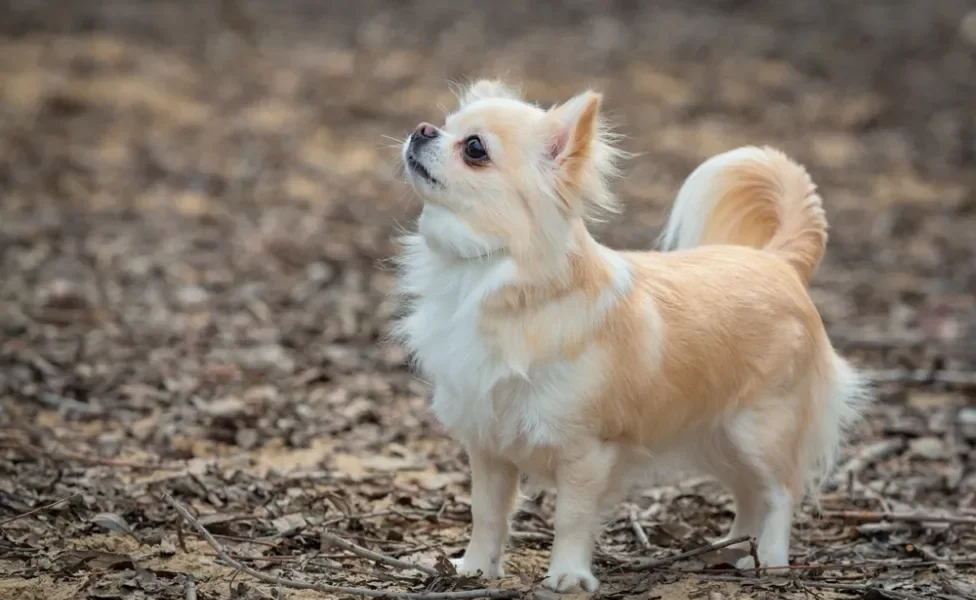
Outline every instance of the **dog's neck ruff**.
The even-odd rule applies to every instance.
[[[424,237],[425,242],[431,251],[444,257],[459,262],[481,262],[509,256],[508,249],[503,247],[476,252],[473,248],[464,248],[446,247],[440,244],[435,240],[433,241],[428,238]]]
[[[477,261],[508,255],[508,250],[501,240],[477,233],[452,211],[439,205],[427,203],[424,207],[419,220],[419,232],[430,250],[440,255],[461,261]]]

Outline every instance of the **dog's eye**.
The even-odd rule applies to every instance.
[[[469,136],[464,143],[464,157],[469,162],[482,162],[488,158],[487,152],[481,139],[477,136]]]

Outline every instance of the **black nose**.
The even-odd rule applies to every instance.
[[[425,142],[438,137],[439,133],[438,129],[429,123],[421,123],[414,132],[411,137],[412,141],[417,142]]]

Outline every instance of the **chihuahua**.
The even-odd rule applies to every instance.
[[[561,592],[597,590],[591,562],[602,513],[616,503],[659,462],[676,459],[720,480],[734,495],[736,513],[728,539],[754,535],[761,566],[788,566],[791,522],[795,506],[829,474],[842,440],[869,400],[868,380],[834,351],[807,287],[826,249],[827,225],[821,200],[806,170],[774,148],[743,147],[709,158],[682,185],[660,240],[662,251],[615,251],[594,240],[585,224],[595,216],[619,208],[609,185],[623,154],[601,114],[602,95],[589,90],[549,110],[522,100],[517,92],[496,80],[480,80],[461,92],[459,107],[440,127],[422,122],[403,145],[402,156],[409,183],[424,202],[416,234],[406,235],[398,258],[399,290],[409,309],[396,326],[422,373],[434,383],[432,409],[438,420],[466,449],[471,469],[473,530],[464,556],[455,563],[460,574],[503,577],[503,555],[521,474],[556,490],[553,548],[544,587]],[[738,566],[753,565],[748,556]]]

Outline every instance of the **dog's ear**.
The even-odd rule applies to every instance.
[[[553,163],[557,177],[559,193],[568,208],[573,208],[574,200],[586,186],[600,134],[600,125],[599,120],[602,96],[592,91],[588,91],[576,96],[564,104],[552,108],[549,112],[548,142],[546,146],[548,157]]]
[[[611,133],[601,114],[603,96],[595,91],[586,91],[549,110],[547,114],[548,125],[546,132],[545,158],[553,169],[557,194],[569,212],[589,214],[595,209],[604,212],[617,212],[619,205],[609,186],[609,178],[619,175],[615,162],[628,154],[613,146],[616,136]]]
[[[499,80],[483,79],[475,82],[463,90],[459,97],[460,106],[463,107],[471,103],[479,100],[497,98],[519,99],[519,95],[517,91]]]
[[[576,96],[567,102],[551,109],[549,113],[550,125],[549,132],[550,138],[547,146],[549,157],[561,168],[573,168],[578,162],[586,159],[589,155],[590,149],[599,135],[599,115],[603,96],[591,90]]]

